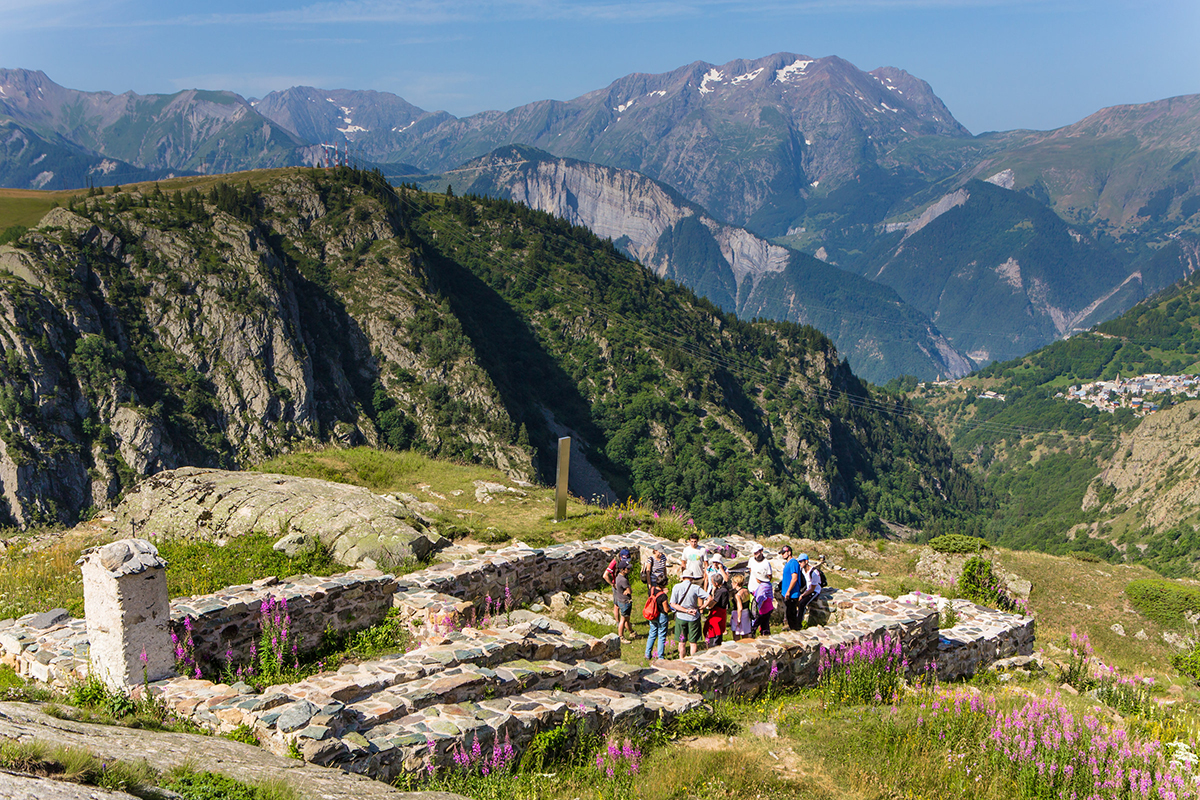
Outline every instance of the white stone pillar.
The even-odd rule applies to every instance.
[[[109,687],[124,691],[143,683],[143,675],[152,682],[174,675],[174,655],[169,633],[170,611],[165,569],[167,565],[151,542],[130,538],[90,549],[77,563],[81,565],[90,656],[90,669]]]

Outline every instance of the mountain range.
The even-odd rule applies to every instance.
[[[727,276],[694,286],[724,308],[822,324],[860,372],[880,381],[907,371],[923,377],[958,375],[975,365],[1018,356],[1111,316],[1194,271],[1200,261],[1200,158],[1200,95],[1107,109],[1055,132],[1016,131],[970,135],[924,81],[892,67],[863,71],[842,59],[783,53],[719,65],[697,62],[664,74],[633,74],[570,101],[548,100],[462,118],[424,111],[389,93],[295,87],[249,101],[229,92],[192,90],[169,95],[87,93],[61,88],[40,72],[0,70],[0,184],[44,188],[316,162],[330,141],[399,181],[420,172],[451,175],[473,160],[518,143],[553,156],[641,173],[701,210],[696,217],[748,232],[772,246],[808,255],[804,269],[789,271],[808,288],[771,289],[767,302],[744,302]],[[832,323],[814,300],[835,284],[854,298],[871,293],[849,273],[892,287],[903,305],[901,333],[884,342],[859,323]],[[637,215],[609,219],[603,235],[634,240],[640,223]],[[542,207],[566,208],[567,199],[546,197]],[[881,315],[851,305],[854,314]]]
[[[183,465],[246,466],[297,448],[333,443],[409,449],[489,465],[518,477],[550,478],[557,437],[570,434],[585,463],[571,471],[595,492],[687,507],[698,523],[714,529],[773,529],[812,536],[836,530],[954,519],[976,505],[975,485],[934,431],[900,402],[858,381],[822,333],[792,322],[742,322],[685,288],[654,276],[588,230],[513,202],[393,189],[378,173],[341,168],[257,171],[230,183],[215,177],[183,178],[72,198],[0,249],[0,510],[6,523],[68,522],[88,507],[103,507],[139,477]]]

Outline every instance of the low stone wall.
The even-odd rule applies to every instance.
[[[357,570],[328,577],[304,576],[283,583],[275,578],[266,578],[252,584],[233,586],[214,594],[175,599],[171,604],[171,629],[181,638],[185,636],[185,618],[191,619],[191,634],[198,656],[205,662],[226,661],[225,653],[231,650],[235,663],[248,663],[250,644],[258,642],[261,632],[259,624],[260,611],[266,599],[286,600],[290,635],[301,652],[319,646],[326,628],[338,633],[360,630],[382,621],[392,605],[398,582],[392,575],[373,570]]]

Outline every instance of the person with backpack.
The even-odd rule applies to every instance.
[[[690,646],[690,655],[696,655],[701,636],[701,606],[710,597],[700,584],[703,573],[696,569],[685,569],[681,580],[672,590],[670,597],[670,608],[676,612],[675,633],[678,643],[679,657],[683,659],[685,640]]]
[[[786,624],[790,630],[801,630],[803,610],[799,603],[801,592],[806,588],[807,580],[797,559],[793,557],[791,547],[785,544],[781,549],[780,554],[785,562],[782,573],[782,579],[780,585],[780,593],[784,603]]]
[[[669,599],[665,589],[666,583],[665,573],[661,578],[652,576],[650,584],[649,595],[643,610],[643,616],[649,623],[649,632],[644,656],[648,659],[660,659],[664,657],[669,620]]]
[[[822,590],[824,582],[824,575],[816,564],[810,567],[808,555],[803,552],[798,558],[801,571],[805,574],[808,586],[798,598],[798,617],[801,625],[806,610],[812,602],[818,598]],[[810,625],[812,619],[810,614]]]

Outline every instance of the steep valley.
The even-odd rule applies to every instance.
[[[10,522],[69,521],[89,507],[103,506],[140,476],[182,465],[241,466],[296,448],[331,442],[403,448],[488,464],[524,479],[550,475],[555,437],[571,434],[606,491],[689,508],[700,525],[823,535],[862,526],[949,522],[977,507],[977,489],[934,432],[896,400],[878,395],[854,377],[823,334],[791,323],[744,323],[649,273],[586,230],[506,201],[395,191],[375,173],[340,169],[257,172],[238,177],[186,179],[73,198],[1,249],[4,359],[0,367],[1,479]]]

